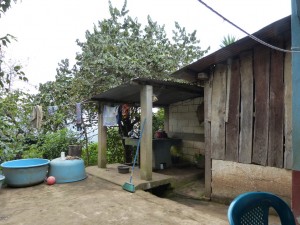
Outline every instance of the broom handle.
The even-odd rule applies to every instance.
[[[143,133],[146,120],[145,118],[143,122],[144,123],[142,123],[140,135],[138,141],[138,143],[135,156],[134,158],[134,162],[133,162],[131,174],[130,179],[130,183],[132,182],[133,172],[134,172],[134,168],[137,158],[138,152],[139,154],[139,149],[142,136]]]

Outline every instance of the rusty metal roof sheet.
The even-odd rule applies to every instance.
[[[117,103],[140,104],[140,90],[143,85],[149,85],[153,86],[153,94],[157,97],[157,101],[153,102],[154,107],[166,106],[177,102],[204,96],[203,87],[187,84],[170,81],[166,81],[150,79],[146,78],[137,78],[129,82],[108,90],[102,93],[96,95],[91,98],[92,101],[97,101],[105,103]]]
[[[210,67],[227,60],[228,58],[232,58],[244,51],[250,50],[256,45],[258,45],[258,43],[249,37],[247,36],[221,49],[186,66],[170,75],[174,77],[188,80],[193,81],[199,72],[208,72]],[[254,33],[253,35],[258,38],[266,42],[272,38],[279,36],[279,35],[283,36],[287,36],[287,38],[290,38],[291,26],[291,20],[290,16],[288,16],[271,24]]]

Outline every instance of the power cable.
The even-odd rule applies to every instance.
[[[226,18],[218,12],[201,0],[198,0],[198,1],[211,11],[220,17],[225,21],[239,30],[244,33],[252,39],[263,45],[273,49],[279,51],[287,53],[300,53],[300,51],[292,50],[283,49],[270,44],[260,39],[249,33],[234,23],[230,21],[230,20]]]

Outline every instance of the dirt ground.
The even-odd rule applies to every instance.
[[[0,190],[0,202],[1,206],[0,215],[0,224],[21,225],[56,225],[60,224],[65,225],[115,224],[130,225],[134,224],[141,225],[174,225],[178,224],[182,225],[186,224],[191,225],[195,224],[212,225],[228,225],[226,216],[227,208],[226,206],[214,203],[194,201],[189,204],[182,204],[177,201],[157,197],[147,192],[141,191],[134,193],[130,193],[121,189],[121,187],[90,175],[87,179],[77,182],[65,184],[57,184],[50,186],[43,184],[25,188],[4,188]]]

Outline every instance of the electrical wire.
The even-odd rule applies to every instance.
[[[260,39],[249,33],[234,23],[230,21],[230,20],[226,18],[218,12],[201,0],[198,0],[198,2],[202,4],[211,11],[220,17],[225,21],[247,35],[249,37],[255,41],[263,45],[275,50],[287,53],[300,53],[300,51],[292,50],[283,49],[270,44]]]

